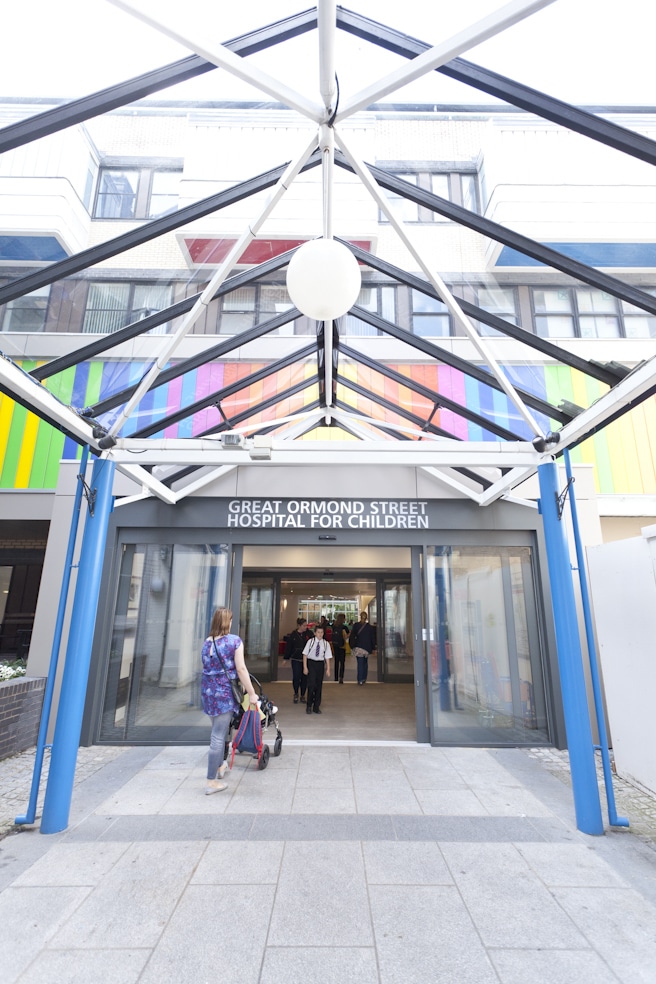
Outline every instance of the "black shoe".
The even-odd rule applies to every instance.
[[[297,704],[299,700],[298,694],[295,694],[293,699],[293,703]]]
[[[313,713],[317,714],[321,714],[323,712],[318,708],[314,708],[313,711]]]
[[[343,679],[339,679],[339,684],[343,684],[344,682],[344,680]]]
[[[300,702],[304,704],[306,703],[306,699],[305,696],[301,696],[300,698]]]
[[[312,708],[308,706],[306,709],[306,714],[311,714],[312,712]]]

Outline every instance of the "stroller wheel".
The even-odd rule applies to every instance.
[[[260,759],[258,763],[258,770],[263,770],[267,767],[270,755],[269,745],[264,745]]]
[[[283,741],[283,737],[281,733],[278,733],[275,740],[273,749],[273,753],[274,757],[278,757],[281,753]]]

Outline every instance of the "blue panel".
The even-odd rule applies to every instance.
[[[72,394],[70,400],[70,405],[77,409],[84,409],[86,406],[86,397],[90,367],[89,363],[81,363],[76,366]],[[80,445],[70,437],[66,437],[62,454],[62,458],[66,460],[76,460],[79,451]]]
[[[0,261],[26,261],[49,262],[65,259],[68,255],[54,236],[0,236]]]
[[[553,249],[564,255],[593,267],[610,268],[614,267],[633,268],[647,268],[656,267],[656,242],[644,243],[601,243],[547,242],[542,245]],[[501,251],[495,265],[499,267],[541,267],[545,264],[517,250],[504,246]]]

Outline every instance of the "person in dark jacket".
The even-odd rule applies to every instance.
[[[300,703],[306,703],[307,677],[303,672],[303,650],[312,633],[308,633],[307,621],[299,616],[297,620],[297,628],[288,635],[283,661],[291,660],[293,689],[294,693],[293,702],[298,704],[300,690]]]
[[[358,685],[364,685],[367,679],[368,671],[368,656],[376,649],[376,642],[375,631],[368,621],[368,616],[366,612],[361,612],[359,621],[354,624],[351,630],[349,641],[350,648],[357,661],[357,679]]]
[[[348,631],[345,625],[345,613],[339,613],[332,627],[332,645],[335,663],[334,680],[342,685],[344,681],[346,639],[348,638]]]

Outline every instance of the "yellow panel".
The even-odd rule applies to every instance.
[[[643,485],[639,457],[636,442],[636,437],[631,413],[620,418],[617,422],[624,452],[623,487],[618,491],[635,494],[643,494]]]
[[[638,461],[642,479],[642,490],[644,494],[654,494],[656,490],[656,470],[649,439],[649,429],[656,426],[656,421],[653,406],[651,417],[649,413],[649,400],[645,402],[628,414],[633,424],[638,455]]]
[[[26,418],[14,484],[15,488],[28,488],[30,476],[33,460],[34,450],[36,442],[40,419],[34,414],[29,412]]]
[[[0,394],[0,470],[1,470],[7,447],[9,436],[11,423],[15,404],[7,395]]]

